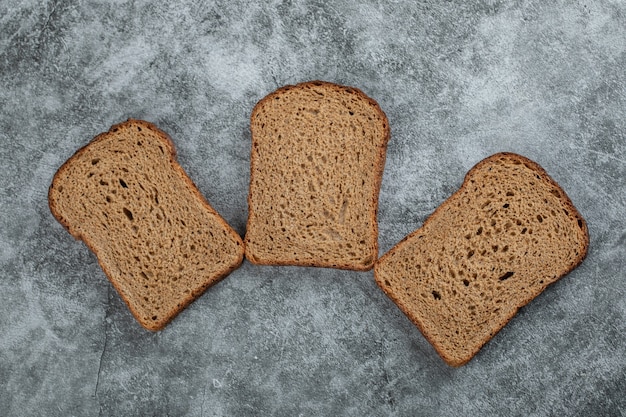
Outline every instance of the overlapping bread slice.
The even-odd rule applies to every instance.
[[[284,87],[268,95],[255,106],[251,116],[252,149],[251,154],[251,174],[249,196],[249,216],[245,238],[246,256],[251,262],[259,264],[316,266],[360,270],[371,269],[378,255],[377,207],[389,133],[388,120],[378,104],[358,89],[319,81]]]
[[[524,306],[551,284],[580,264],[586,255],[589,241],[586,223],[563,190],[538,164],[522,156],[509,153],[500,153],[483,160],[468,172],[460,189],[441,205],[425,222],[423,226],[405,238],[380,259],[375,267],[375,280],[382,289],[416,325],[448,364],[456,367],[466,363]]]
[[[207,288],[239,266],[243,259],[243,244],[239,236],[207,202],[176,160],[174,146],[168,136],[152,124],[138,120],[131,120],[112,127],[109,131],[98,136],[73,156],[57,171],[49,190],[49,206],[54,215],[74,237],[83,240],[95,254],[102,269],[141,325],[150,330],[159,330]]]

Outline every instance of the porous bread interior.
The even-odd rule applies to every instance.
[[[128,122],[102,135],[81,150],[60,169],[50,190],[50,203],[54,213],[73,235],[84,240],[94,252],[107,275],[140,323],[150,330],[160,329],[187,304],[200,294],[210,285],[241,262],[243,250],[240,240],[236,234],[203,199],[183,170],[174,160],[174,150],[169,140],[148,123]]]
[[[539,166],[517,155],[497,155],[476,166],[468,175],[462,188],[440,206],[422,227],[400,243],[378,262],[375,272],[377,282],[419,328],[449,365],[458,366],[470,360],[480,348],[512,318],[520,307],[526,304],[552,283],[578,265],[585,256],[588,244],[586,225],[566,195]]]
[[[255,263],[305,265],[344,268],[362,270],[371,268],[377,257],[377,230],[376,215],[379,189],[389,132],[386,117],[375,102],[357,90],[328,83],[312,82],[281,89],[267,97],[256,106],[251,118],[252,146],[248,225],[246,235],[246,256]]]

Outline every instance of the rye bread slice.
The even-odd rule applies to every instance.
[[[251,115],[251,132],[252,136],[250,188],[248,197],[249,215],[245,240],[246,257],[254,264],[315,266],[357,270],[370,270],[378,256],[378,235],[377,216],[378,198],[389,137],[389,126],[386,116],[377,103],[358,89],[320,81],[314,81],[281,88],[262,99],[255,107]]]
[[[406,237],[379,260],[375,267],[375,281],[420,330],[449,365],[460,366],[466,363],[523,307],[550,285],[580,264],[586,255],[589,241],[586,223],[563,190],[538,164],[522,156],[509,153],[500,153],[481,161],[468,172],[460,189],[448,199],[424,222],[423,226]]]
[[[239,266],[243,259],[243,244],[241,238],[207,202],[176,160],[175,148],[168,135],[149,122],[137,120],[128,120],[99,135],[73,155],[56,173],[49,189],[49,205],[52,213],[71,235],[83,241],[93,251],[106,275],[140,324],[151,331],[160,330],[182,310],[210,286]]]

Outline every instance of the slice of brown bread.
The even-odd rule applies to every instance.
[[[174,145],[166,134],[150,123],[138,120],[129,120],[111,128],[109,132],[101,134],[73,155],[56,173],[49,190],[49,206],[55,217],[75,238],[83,240],[95,254],[102,269],[141,325],[150,330],[160,330],[182,310],[210,286],[239,266],[243,259],[243,244],[240,237],[207,202],[176,160]]]
[[[255,264],[316,266],[358,270],[370,270],[378,256],[378,237],[377,216],[378,198],[389,137],[389,126],[386,116],[377,103],[358,89],[320,81],[314,81],[284,87],[268,95],[256,105],[251,115],[251,130],[252,138],[250,187],[248,200],[249,214],[245,239],[247,258]]]
[[[468,172],[460,189],[447,200],[424,222],[423,226],[405,238],[380,259],[375,267],[375,281],[422,332],[443,359],[451,366],[460,366],[466,363],[524,306],[551,284],[580,264],[586,255],[589,241],[586,223],[558,184],[535,162],[516,154],[500,153],[483,160]]]

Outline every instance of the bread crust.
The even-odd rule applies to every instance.
[[[464,365],[472,359],[488,341],[492,339],[517,313],[519,309],[525,306],[544,290],[534,293],[530,293],[518,303],[514,309],[498,323],[498,330],[486,338],[482,340],[478,347],[471,352],[467,357],[459,358],[448,355],[447,351],[434,340],[418,316],[414,314],[411,308],[407,305],[392,291],[386,286],[379,267],[390,258],[410,240],[423,233],[424,228],[432,221],[443,213],[454,197],[461,194],[468,187],[472,178],[484,165],[489,164],[498,159],[505,158],[516,160],[525,165],[532,170],[560,192],[562,196],[561,200],[570,213],[569,217],[576,219],[583,233],[582,249],[577,257],[568,269],[546,286],[551,285],[580,265],[587,255],[589,244],[589,236],[587,224],[563,189],[548,174],[539,164],[519,154],[508,152],[501,152],[490,156],[477,163],[473,168],[468,171],[460,188],[447,199],[424,221],[423,225],[405,237],[377,261],[374,270],[375,282],[385,293],[418,328],[422,334],[430,343],[442,359],[450,366],[457,367]]]
[[[370,104],[384,121],[385,133],[378,150],[378,163],[375,167],[375,182],[374,186],[375,192],[370,198],[373,209],[373,214],[369,220],[373,234],[378,237],[378,225],[377,221],[378,201],[386,158],[387,147],[390,137],[390,126],[386,115],[377,102],[358,88],[346,86],[319,80],[314,80],[291,85],[286,85],[267,95],[256,104],[251,113],[250,119],[251,127],[257,113],[265,104],[287,91],[296,88],[322,87],[337,91],[345,91],[355,95]],[[294,261],[285,261],[278,259],[269,260],[259,259],[251,253],[246,245],[245,252],[246,258],[252,263],[258,265],[297,266],[332,268],[348,270],[367,271],[372,269],[378,257],[378,239],[376,238],[370,255],[371,261],[363,266],[352,263],[345,263]],[[251,189],[255,176],[254,167],[256,163],[256,158],[253,149],[258,139],[252,134],[252,143],[250,167],[250,181]],[[251,228],[251,220],[254,216],[252,201],[252,193],[250,189],[247,199],[249,211],[247,229]],[[243,242],[248,242],[246,236]]]
[[[57,171],[54,176],[48,191],[48,202],[51,213],[57,220],[75,239],[83,241],[96,256],[99,265],[109,280],[138,322],[146,329],[152,331],[160,331],[177,316],[184,309],[201,295],[210,286],[215,284],[239,267],[243,261],[244,253],[242,239],[213,208],[204,197],[176,159],[176,150],[172,140],[169,135],[150,122],[130,118],[126,121],[112,126],[109,130],[98,135],[74,153]],[[151,130],[157,134],[167,148],[171,168],[178,173],[193,194],[209,212],[214,214],[215,218],[238,244],[240,248],[236,262],[234,262],[216,278],[197,292],[192,292],[185,298],[180,301],[180,308],[155,322],[143,320],[139,312],[131,301],[124,294],[118,282],[114,279],[114,275],[98,253],[96,247],[90,239],[73,230],[72,226],[62,215],[57,208],[52,194],[66,170],[81,157],[84,152],[91,146],[107,138],[110,133],[130,127],[131,126],[139,126],[146,129]]]

